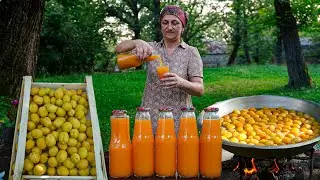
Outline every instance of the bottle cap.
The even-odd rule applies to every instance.
[[[206,112],[218,112],[219,110],[219,108],[215,107],[208,107],[203,110]]]
[[[195,108],[191,106],[192,107],[185,107],[181,108],[181,111],[194,111],[195,109]]]
[[[112,113],[112,115],[119,114],[125,114],[128,112],[125,110],[113,110]]]
[[[158,111],[163,112],[169,112],[173,110],[172,108],[168,107],[163,107],[158,109],[160,110]]]
[[[136,110],[139,111],[144,111],[142,112],[150,111],[150,108],[141,107],[137,107]]]

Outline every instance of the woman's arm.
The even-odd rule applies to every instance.
[[[140,59],[144,59],[152,54],[153,48],[146,42],[142,40],[138,39],[136,40],[126,40],[120,43],[116,46],[115,51],[116,53],[120,53],[127,52],[133,50],[134,54],[136,54],[139,58]]]
[[[179,87],[189,94],[195,96],[201,97],[204,93],[203,79],[200,77],[192,77],[190,80],[190,81],[183,79],[183,81]]]
[[[203,79],[200,77],[191,77],[189,81],[178,76],[177,74],[173,73],[166,73],[165,75],[164,73],[164,78],[160,79],[163,83],[162,85],[163,85],[165,89],[174,88],[179,88],[183,90],[187,93],[193,96],[202,96],[204,93]]]
[[[117,53],[122,53],[127,52],[132,50],[136,47],[135,42],[136,41],[138,40],[126,40],[120,43],[116,46],[115,51]]]

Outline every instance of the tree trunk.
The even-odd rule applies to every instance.
[[[259,47],[256,46],[255,49],[255,53],[253,55],[254,62],[257,64],[260,63],[260,51]]]
[[[236,58],[237,54],[240,44],[240,42],[236,42],[234,45],[233,49],[228,61],[227,65],[229,66],[235,63]]]
[[[141,27],[139,19],[139,13],[138,4],[138,0],[132,0],[132,4],[133,4],[132,8],[134,20],[134,24],[132,24],[133,29],[132,30],[134,31],[134,35],[133,39],[140,39],[141,37]]]
[[[248,2],[243,2],[242,13],[243,11],[243,19],[242,17],[243,23],[243,45],[246,58],[248,64],[251,64],[251,60],[249,51],[248,38],[248,27],[249,29],[248,20],[248,16],[246,12],[247,6],[248,6]]]
[[[33,76],[35,72],[36,62],[40,39],[41,26],[43,17],[44,0],[2,0],[0,3],[0,67],[0,88],[0,95],[13,97],[17,97],[19,92],[23,76],[28,75]]]
[[[276,49],[276,61],[277,65],[281,65],[283,63],[282,56],[282,41],[281,32],[280,34],[279,29],[277,33]]]
[[[251,64],[251,60],[249,50],[249,48],[245,43],[244,48],[244,49],[247,61],[248,64]]]
[[[161,41],[162,37],[160,23],[160,0],[154,0],[154,22],[155,34],[154,41],[159,42]]]
[[[141,37],[141,26],[139,20],[139,15],[138,17],[139,12],[137,8],[138,8],[138,6],[137,1],[134,1],[135,5],[134,8],[134,12],[135,22],[133,26],[134,35],[133,39],[140,39]],[[143,66],[141,65],[135,68],[137,70],[141,70]]]
[[[141,28],[139,24],[134,25],[137,26],[132,30],[134,31],[134,35],[133,39],[140,39],[141,37]]]
[[[236,0],[234,1],[235,5],[235,13],[236,17],[235,22],[235,28],[233,36],[233,49],[228,61],[227,65],[229,66],[233,64],[234,64],[235,60],[236,60],[237,54],[241,41],[241,32],[240,28],[241,20],[240,8],[241,4],[240,4],[239,0]]]
[[[304,61],[303,56],[302,50],[299,38],[297,26],[295,17],[294,17],[291,9],[289,0],[275,0],[274,3],[276,11],[277,19],[277,24],[280,30],[281,36],[283,37],[283,41],[288,72],[289,78],[288,87],[292,88],[311,87],[312,83],[311,77],[309,76],[308,69]]]
[[[248,28],[246,24],[244,28],[243,40],[243,44],[246,57],[248,65],[249,64],[251,64],[251,60],[249,51],[248,40]],[[245,21],[247,20],[245,19],[244,19]]]

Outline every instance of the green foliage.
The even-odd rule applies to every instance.
[[[101,4],[104,8],[105,14],[109,17],[117,18],[116,19],[120,24],[125,25],[133,32],[134,39],[140,39],[141,37],[141,30],[152,20],[153,16],[152,11],[149,10],[152,9],[153,5],[153,1],[149,0],[134,1],[128,0],[116,1],[118,0],[100,0]],[[118,30],[123,32],[123,29]]]
[[[209,38],[211,39],[222,34],[221,31],[221,27],[219,27],[220,23],[218,22],[222,22],[222,9],[219,9],[219,5],[215,2],[203,0],[189,0],[187,1],[177,1],[164,3],[164,5],[175,4],[180,6],[183,10],[187,12],[189,16],[189,20],[184,32],[183,36],[183,40],[187,43],[198,48],[200,54],[207,54],[207,49],[206,44],[202,41]],[[211,31],[215,26],[220,31]]]
[[[288,96],[320,103],[320,88],[316,87],[312,89],[289,90],[284,87],[287,84],[288,78],[286,66],[261,65],[261,66],[252,65],[250,66],[237,66],[217,68],[208,68],[204,69],[205,94],[201,97],[193,97],[193,104],[197,110],[197,114],[204,108],[217,102],[236,97],[267,94],[273,95]],[[131,133],[133,133],[133,124],[135,113],[135,108],[140,105],[146,77],[145,70],[125,73],[99,74],[93,74],[93,82],[96,100],[96,104],[99,120],[104,148],[107,149],[110,137],[110,119],[111,111],[115,109],[126,109],[130,117],[130,122]],[[79,75],[65,76],[56,76],[44,78],[37,78],[36,81],[47,82],[83,82],[84,74]],[[320,85],[320,65],[308,67],[315,83]]]
[[[192,0],[187,1],[189,2],[181,2],[180,5],[189,15],[189,21],[186,28],[183,38],[188,42],[196,46],[197,41],[198,45],[203,44],[200,40],[205,38],[205,31],[209,28],[217,23],[220,19],[217,8],[213,2],[211,2],[203,0],[196,0],[198,1]],[[207,10],[206,14],[202,13]],[[207,8],[210,7],[212,8]]]
[[[107,25],[104,21],[105,17],[101,7],[94,0],[86,1],[72,1],[50,0],[46,2],[46,3],[43,27],[41,34],[40,53],[40,57],[38,61],[38,73],[43,74],[56,74],[78,72],[91,72],[96,68],[101,69],[108,65],[109,61],[112,57],[112,54],[108,48],[108,46],[115,44],[115,38],[112,32],[103,29],[103,27]],[[98,68],[94,66],[98,64]]]
[[[171,4],[179,5],[183,9],[189,14],[189,22],[187,26],[183,35],[183,40],[189,44],[197,47],[202,55],[206,53],[206,47],[202,40],[209,37],[214,37],[220,33],[214,34],[208,33],[207,29],[218,23],[221,19],[222,13],[217,8],[214,2],[202,0],[189,0],[184,2],[180,1],[161,1],[161,8],[167,5],[173,5]],[[154,11],[153,0],[135,1],[129,1],[125,0],[121,1],[109,0],[102,0],[105,7],[107,16],[111,17],[115,17],[119,22],[128,26],[132,33],[134,37],[132,38],[139,38],[143,39],[147,41],[152,41],[155,34],[155,29],[154,24],[155,18],[153,13]],[[203,14],[203,10],[207,12],[207,14]]]
[[[264,64],[270,62],[275,53],[276,42],[278,30],[276,26],[276,21],[274,5],[274,0],[266,0],[264,1],[233,1],[238,3],[229,4],[233,11],[227,12],[226,11],[224,20],[231,29],[229,33],[234,37],[236,30],[236,25],[238,22],[240,29],[240,35],[243,36],[243,31],[248,30],[248,37],[249,51],[253,59],[259,59],[258,63]],[[293,0],[291,3],[293,13],[297,21],[297,24],[301,35],[311,37],[315,41],[319,39],[319,23],[317,19],[319,15],[320,2],[315,0]],[[246,62],[243,56],[243,50],[239,50],[237,62],[241,64]],[[232,38],[227,36],[226,41],[232,44]],[[240,10],[240,14],[237,18],[236,13],[237,9]]]
[[[316,22],[317,22],[317,19],[320,14],[319,12],[320,6],[319,8],[320,2],[319,0],[292,0],[291,3],[292,9],[295,17],[297,21],[297,24],[300,30],[302,30],[311,26]]]
[[[6,97],[4,96],[0,96],[0,120],[3,120],[8,118],[7,115],[10,105],[8,102]]]
[[[0,96],[0,131],[1,135],[4,129],[5,128],[10,127],[14,127],[15,121],[10,119],[8,116],[8,114],[13,113],[12,116],[13,117],[15,117],[16,113],[12,108],[10,108],[11,106],[9,102],[9,101],[8,97],[2,96]]]

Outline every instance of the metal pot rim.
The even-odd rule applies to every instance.
[[[236,143],[231,142],[224,140],[223,141],[223,145],[237,147],[248,148],[252,148],[264,150],[286,149],[292,148],[296,148],[300,147],[314,143],[318,141],[320,141],[320,136],[317,137],[310,140],[294,144],[285,145],[269,146],[263,146],[251,145]],[[320,105],[316,103],[311,101],[303,100],[295,98],[283,96],[269,95],[258,95],[254,96],[246,96],[234,98],[223,101],[218,102],[208,107],[214,107],[218,106],[218,108],[220,104],[229,102],[231,101],[244,99],[249,98],[275,98],[286,99],[290,100],[299,101],[307,103],[311,105],[311,104],[315,106],[319,109],[319,114],[320,112]],[[319,119],[316,120],[319,121]]]

